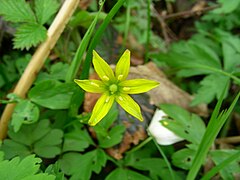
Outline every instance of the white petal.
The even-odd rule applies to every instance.
[[[157,109],[155,112],[155,113],[148,128],[148,129],[150,133],[156,140],[158,144],[163,145],[170,145],[183,140],[184,139],[178,136],[174,133],[163,126],[162,125],[160,122],[166,114],[161,110]]]

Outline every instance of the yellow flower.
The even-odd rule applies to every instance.
[[[146,92],[158,86],[160,84],[155,81],[143,79],[139,79],[127,80],[126,79],[128,75],[130,67],[130,51],[126,50],[121,57],[118,62],[116,66],[115,73],[114,73],[109,65],[98,55],[96,51],[93,51],[93,62],[94,68],[98,75],[101,80],[79,80],[75,79],[74,81],[83,89],[88,92],[97,93],[102,93],[102,95],[99,99],[95,105],[88,123],[92,126],[95,126],[109,111],[112,106],[113,102],[115,101],[127,112],[141,121],[143,121],[143,119],[139,105],[127,94],[136,94]]]

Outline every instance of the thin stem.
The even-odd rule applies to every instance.
[[[142,142],[138,145],[130,150],[131,151],[126,152],[126,154],[129,154],[134,152],[140,149],[148,143],[153,139],[150,135],[149,137]]]
[[[126,20],[125,25],[124,38],[122,47],[125,48],[126,46],[126,44],[128,36],[129,29],[130,23],[130,15],[131,9],[128,2],[130,2],[128,1],[130,0],[126,1],[127,5],[126,14]]]
[[[151,30],[151,0],[147,0],[147,20],[148,18],[147,27],[147,38],[145,48],[146,53],[145,58],[145,63],[149,62],[148,61],[149,47],[150,42]]]
[[[175,175],[172,168],[170,163],[168,159],[163,151],[154,138],[153,139],[153,140],[158,150],[162,156],[164,160],[168,167],[169,171],[171,175],[172,180],[175,180]]]

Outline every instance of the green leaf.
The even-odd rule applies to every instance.
[[[30,155],[21,160],[20,159],[19,157],[16,157],[9,161],[8,160],[4,160],[0,161],[0,175],[1,179],[18,180],[22,179],[27,180],[33,179],[36,180],[40,180],[40,176],[41,177],[47,180],[52,180],[56,178],[52,175],[50,175],[43,173],[41,173],[37,175],[34,175],[39,171],[40,165],[40,163],[43,161],[39,158],[35,158],[35,155]]]
[[[123,133],[125,132],[125,126],[121,125],[117,125],[110,129],[110,130],[107,137],[99,136],[98,135],[99,146],[103,148],[108,148],[120,143],[123,137]]]
[[[43,174],[32,175],[28,176],[27,177],[22,179],[23,180],[54,180],[57,178],[53,175],[49,175],[45,173],[41,173]]]
[[[38,122],[39,114],[39,109],[36,105],[32,103],[28,100],[21,100],[16,106],[13,113],[12,118],[11,125],[13,126],[14,132],[18,132],[22,125],[23,124],[31,124],[36,122],[37,120]]]
[[[107,176],[106,180],[121,180],[125,179],[123,180],[131,179],[136,180],[134,179],[145,180],[150,180],[149,178],[138,173],[134,171],[126,169],[118,168],[113,171]]]
[[[240,63],[239,61],[240,57],[240,53],[238,48],[240,47],[240,39],[237,37],[231,36],[226,39],[226,40],[224,39],[222,43],[222,47],[224,60],[224,70],[231,73],[237,70],[238,69],[239,71],[239,66],[237,69],[237,67]]]
[[[73,83],[61,83],[55,80],[46,80],[41,82],[40,82],[30,90],[28,95],[31,100],[32,101],[44,107],[46,107],[52,109],[66,109],[69,107],[71,99],[73,92],[76,87]]]
[[[240,3],[240,1],[238,0],[227,0],[229,1],[223,0],[218,0],[218,1],[221,5],[221,7],[213,11],[213,12],[217,14],[221,14],[225,13],[227,14],[232,12],[238,8]]]
[[[53,14],[55,14],[59,6],[58,2],[55,0],[50,0],[52,1],[46,0],[35,0],[35,6],[34,8],[38,22],[43,25],[44,24],[46,23]]]
[[[218,100],[227,83],[227,87],[229,87],[230,83],[230,78],[226,76],[224,76],[220,74],[212,74],[210,75],[205,77],[200,83],[201,87],[199,88],[195,97],[191,103],[192,106],[199,105],[197,104],[204,103],[210,103],[216,96]],[[224,97],[228,96],[227,95],[226,93]]]
[[[14,48],[21,49],[21,50],[26,49],[30,49],[30,47],[38,45],[39,43],[44,41],[47,37],[47,32],[46,28],[39,24],[35,23],[25,23],[27,24],[23,24],[17,28],[15,35],[14,42]]]
[[[134,162],[133,160],[130,165],[129,162],[127,165],[139,170],[145,171],[149,171],[150,173],[150,177],[152,177],[154,179],[166,179],[172,175],[170,173],[168,167],[164,161],[163,159],[157,158],[136,158]]]
[[[60,154],[61,150],[60,146],[62,142],[63,135],[63,131],[59,129],[51,129],[50,126],[49,120],[42,120],[38,122],[39,123],[28,125],[24,125],[19,132],[15,133],[14,133],[12,129],[10,129],[8,134],[9,136],[12,140],[5,140],[1,148],[9,157],[13,157],[13,155],[18,155],[25,156],[28,152],[29,151],[34,152],[38,155],[42,157],[48,158],[52,158],[59,154]],[[19,151],[16,149],[19,148]]]
[[[52,129],[50,132],[34,144],[34,149],[33,149],[35,153],[42,157],[47,158],[53,158],[61,152],[61,148],[58,146],[62,143],[63,131],[58,129]]]
[[[88,147],[90,144],[94,144],[94,143],[88,133],[86,129],[81,127],[74,126],[76,127],[68,133],[64,134],[64,138],[63,149],[62,151],[64,152],[69,151],[84,151],[84,149]]]
[[[13,140],[17,142],[25,145],[30,146],[35,142],[39,140],[48,133],[50,132],[51,128],[50,129],[50,124],[49,120],[42,120],[38,122],[39,123],[28,125],[24,125],[21,129],[21,130],[16,133],[11,129],[9,129],[8,136]],[[31,133],[31,137],[30,135]]]
[[[5,157],[6,159],[10,159],[16,156],[19,156],[20,158],[25,157],[28,155],[32,154],[31,153],[30,149],[25,145],[24,145],[12,140],[6,139],[3,143],[0,148],[5,153]]]
[[[4,19],[8,21],[17,22],[34,22],[36,21],[33,12],[30,7],[29,3],[28,3],[24,0],[1,0],[0,3],[0,15],[3,15]]]
[[[163,104],[159,107],[170,117],[174,119],[169,121],[167,117],[164,121],[160,121],[164,127],[165,127],[172,131],[179,136],[195,144],[199,144],[205,132],[205,125],[202,119],[198,116],[194,114],[191,114],[187,111],[179,106],[167,104]]]
[[[234,175],[239,174],[240,170],[239,162],[240,158],[238,158],[233,162],[231,163],[226,166],[221,170],[220,169],[220,174],[223,179],[227,179],[232,180],[230,179],[235,180]],[[237,150],[215,150],[210,152],[210,155],[216,165],[220,164],[223,161],[229,157],[239,151]]]
[[[196,153],[196,150],[191,149],[187,148],[183,148],[185,149],[182,149],[176,152],[172,155],[172,162],[175,166],[180,168],[183,169],[187,170],[190,169],[190,168],[192,164],[193,159]]]
[[[65,174],[70,175],[72,180],[81,180],[90,179],[93,170],[95,173],[99,173],[102,167],[104,167],[106,163],[107,159],[106,155],[103,150],[99,149],[96,149],[96,150],[89,152],[83,155],[76,153],[67,153],[63,155],[62,159],[59,160],[59,161],[61,168]]]

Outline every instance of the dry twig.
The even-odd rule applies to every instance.
[[[80,0],[65,0],[65,1],[54,20],[49,29],[47,34],[48,36],[45,42],[44,42],[38,47],[31,60],[17,84],[13,92],[14,93],[23,98],[25,97],[32,84],[36,78],[38,73],[42,67],[51,50],[55,45],[57,41],[64,29],[66,25],[76,8],[79,3]],[[13,104],[8,104],[5,108],[1,118],[0,125],[0,140],[3,140],[7,135],[8,123],[11,118],[13,112],[16,105],[15,103]]]

